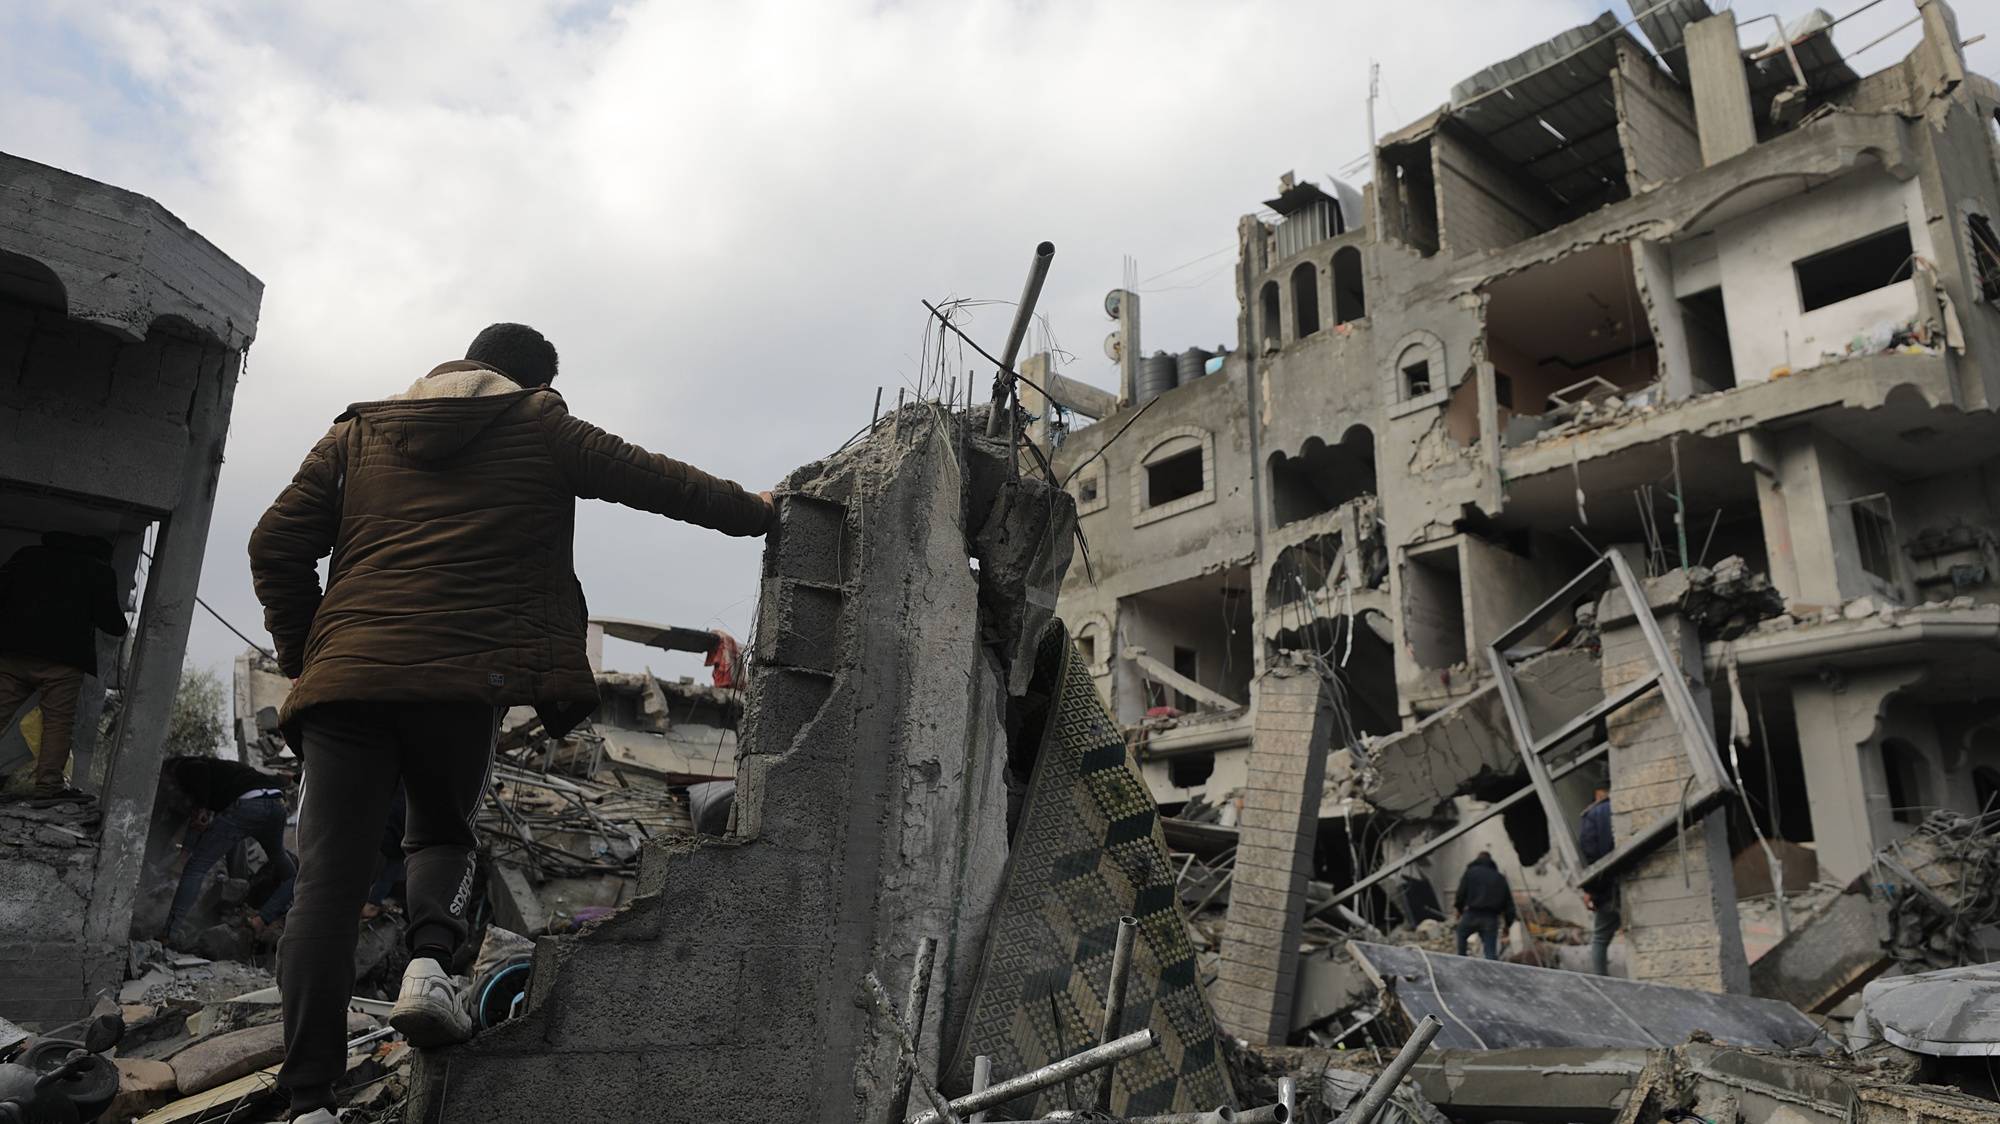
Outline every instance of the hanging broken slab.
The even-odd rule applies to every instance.
[[[1728,1044],[1780,1049],[1809,1049],[1828,1042],[1820,1028],[1791,1006],[1775,1001],[1634,982],[1622,979],[1434,953],[1422,948],[1351,942],[1348,947],[1371,980],[1413,1021],[1432,1013],[1446,1024],[1437,1041],[1440,1048],[1483,1049],[1578,1046],[1659,1048],[1679,1045],[1698,1032]]]

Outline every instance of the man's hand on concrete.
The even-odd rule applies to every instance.
[[[769,520],[774,526],[777,519],[777,511],[772,491],[766,490],[757,494],[763,502],[767,510]]]
[[[197,832],[204,831],[210,827],[214,818],[214,813],[207,809],[198,809],[193,818],[193,826]]]

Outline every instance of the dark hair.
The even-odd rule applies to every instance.
[[[548,385],[556,377],[558,364],[556,349],[538,331],[525,325],[505,322],[490,325],[479,333],[468,348],[465,358],[496,368],[524,388]]]

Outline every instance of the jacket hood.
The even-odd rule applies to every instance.
[[[342,417],[360,417],[381,431],[396,451],[421,461],[441,461],[458,453],[522,397],[547,388],[523,388],[496,369],[476,361],[460,360],[439,365],[401,394],[385,400],[353,404]]]
[[[1468,865],[1474,867],[1483,867],[1497,869],[1497,865],[1496,861],[1488,857],[1475,857]]]

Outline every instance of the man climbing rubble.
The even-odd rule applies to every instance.
[[[0,567],[0,731],[4,731],[33,693],[40,691],[41,733],[28,800],[40,805],[88,800],[92,797],[68,785],[65,779],[83,676],[99,674],[96,632],[121,637],[128,631],[111,563],[112,543],[92,536],[52,532],[43,535],[41,544],[21,548]]]
[[[448,968],[465,940],[475,866],[473,818],[486,784],[500,716],[509,705],[534,705],[550,735],[568,733],[598,705],[586,651],[586,612],[572,557],[575,498],[601,498],[739,536],[763,535],[775,521],[773,501],[573,419],[550,383],[557,373],[556,349],[531,327],[497,323],[478,334],[463,360],[441,364],[394,399],[356,404],[339,416],[262,519],[250,539],[251,569],[281,669],[296,680],[280,719],[304,763],[298,833],[300,869],[280,956],[286,1055],[281,1074],[295,1121],[331,1123],[331,1085],[345,1067],[344,1029],[360,910],[375,872],[378,834],[400,780],[407,792],[407,941],[412,957],[390,1022],[415,1046],[463,1042],[473,1027]],[[331,553],[328,584],[322,592],[315,565]]]
[[[1470,935],[1479,934],[1485,959],[1499,959],[1499,939],[1502,925],[1511,926],[1516,918],[1516,908],[1510,885],[1489,852],[1482,851],[1466,867],[1457,890],[1454,905],[1459,917],[1455,929],[1457,955],[1466,956]]]

